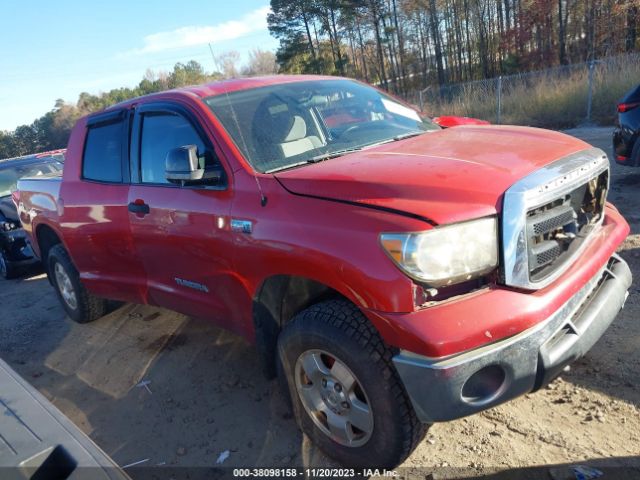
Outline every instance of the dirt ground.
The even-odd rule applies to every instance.
[[[333,463],[300,434],[275,385],[262,377],[254,349],[239,338],[206,323],[155,307],[126,305],[90,325],[77,325],[67,319],[44,275],[36,275],[17,280],[0,282],[0,356],[37,388],[122,466],[142,461],[141,466],[189,466],[214,467],[221,453],[229,451],[224,467],[329,466]],[[623,312],[588,356],[546,388],[479,415],[432,427],[426,439],[398,471],[415,478],[494,478],[496,470],[511,478],[575,478],[567,468],[573,465],[622,466],[604,478],[640,478],[640,290],[635,283]],[[620,252],[640,279],[640,171],[613,165],[611,198],[631,224],[632,232]],[[611,129],[597,128],[569,132],[610,152]],[[142,467],[129,467],[125,470],[134,478],[144,477]],[[162,478],[162,469],[153,470]]]

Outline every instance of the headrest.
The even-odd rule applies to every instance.
[[[260,144],[281,144],[289,134],[293,126],[294,120],[294,116],[289,110],[288,106],[278,99],[271,95],[261,102],[254,115],[252,128],[254,137]]]
[[[284,140],[286,142],[290,142],[294,141],[299,140],[306,137],[307,130],[306,123],[301,116],[294,116],[293,124],[290,129],[289,133],[287,135]]]

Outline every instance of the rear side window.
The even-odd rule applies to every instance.
[[[95,125],[89,128],[86,140],[83,161],[83,178],[98,181],[118,183],[123,181],[122,172],[122,121],[112,122],[112,123]]]

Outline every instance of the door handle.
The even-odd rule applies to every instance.
[[[137,200],[128,204],[128,211],[135,214],[144,216],[150,213],[150,209],[148,204],[147,204],[142,200]]]

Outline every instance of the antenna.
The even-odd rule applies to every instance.
[[[248,152],[249,150],[243,135],[236,113],[235,109],[231,103],[229,97],[228,91],[225,87],[225,96],[227,100],[228,105],[231,111],[234,122],[236,123],[236,127],[240,136],[245,152]],[[254,176],[260,197],[260,203],[262,207],[266,206],[268,201],[267,197],[264,195],[257,173],[252,176]]]
[[[260,200],[261,206],[264,207],[267,205],[268,200],[266,196],[264,194],[261,187],[257,174],[254,175],[254,176],[261,199]]]
[[[214,72],[215,73],[216,68],[217,68],[215,56],[212,48],[211,43],[208,43],[209,49],[212,57]]]

